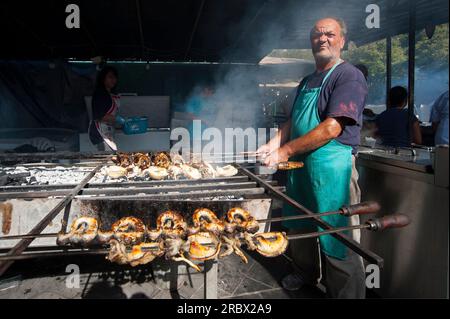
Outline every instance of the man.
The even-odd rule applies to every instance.
[[[433,130],[435,133],[435,145],[441,145],[445,144],[448,145],[449,143],[449,92],[448,90],[442,94],[435,102],[432,107],[430,119],[432,123]]]
[[[290,171],[287,184],[287,194],[314,212],[336,211],[343,205],[357,203],[360,199],[360,191],[357,183],[358,175],[355,166],[356,149],[360,139],[360,127],[362,123],[362,113],[367,95],[367,85],[363,74],[352,65],[341,60],[340,55],[345,43],[346,27],[342,20],[335,18],[325,18],[316,22],[310,34],[311,45],[316,64],[316,71],[300,82],[290,118],[271,141],[259,148],[259,152],[266,154],[265,164],[271,166],[289,159],[305,162],[304,168]],[[296,240],[290,243],[292,256],[295,263],[303,272],[289,275],[281,283],[288,289],[299,288],[303,282],[315,283],[319,275],[316,268],[324,262],[324,275],[328,295],[337,298],[365,298],[365,274],[361,258],[337,240],[329,235],[319,237],[321,254],[317,253],[317,241]],[[322,218],[332,226],[338,227],[359,223],[359,219],[333,215]],[[291,229],[318,229],[313,225],[292,221],[283,224]],[[283,210],[283,215],[299,214],[293,207],[287,206]],[[348,234],[359,242],[359,232]],[[316,272],[310,277],[310,272]]]
[[[386,110],[377,116],[376,123],[377,128],[376,135],[380,137],[383,145],[394,147],[410,147],[412,142],[416,144],[422,144],[422,138],[419,121],[415,115],[411,116],[412,127],[409,126],[409,116],[408,109],[404,107],[407,105],[407,90],[401,86],[395,86],[389,90],[388,99],[388,105]]]
[[[195,92],[188,100],[186,104],[185,111],[189,120],[191,120],[188,126],[189,131],[191,140],[195,139],[194,138],[194,133],[193,120],[201,120],[201,135],[206,128],[213,126],[213,121],[215,118],[217,110],[216,104],[214,96],[215,92],[213,86],[205,85],[195,91]],[[202,136],[198,136],[200,141],[196,141],[201,143],[201,137]]]

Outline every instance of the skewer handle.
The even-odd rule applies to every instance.
[[[340,210],[344,216],[351,216],[355,215],[372,214],[377,212],[380,210],[380,206],[377,202],[373,201],[366,201],[368,202],[364,202],[353,205],[347,206],[342,207]]]
[[[390,215],[375,219],[372,219],[366,222],[370,226],[369,229],[373,231],[381,231],[390,228],[398,228],[403,227],[409,225],[411,221],[409,217],[405,215],[401,214],[392,214],[394,215]]]

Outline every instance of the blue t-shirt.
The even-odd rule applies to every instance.
[[[376,124],[378,129],[377,133],[381,138],[383,145],[395,147],[407,147],[411,146],[412,141],[409,127],[408,122],[408,108],[390,108],[377,116]],[[411,121],[418,121],[414,115]]]
[[[200,95],[195,95],[190,98],[186,103],[185,107],[185,111],[194,115],[197,119],[202,121],[201,124],[201,134],[210,125],[214,122],[216,116],[215,111],[216,113],[216,105],[212,97],[204,97]],[[188,130],[193,138],[193,121],[191,121],[188,126]]]
[[[444,92],[435,102],[432,107],[431,114],[430,118],[431,122],[439,123],[437,129],[435,136],[435,145],[445,144],[449,145],[449,91]]]
[[[348,123],[344,128],[342,133],[336,140],[346,145],[352,146],[354,155],[357,151],[357,147],[360,142],[360,132],[362,125],[362,116],[368,92],[367,83],[362,72],[351,64],[344,61],[336,67],[324,84],[320,93],[317,106],[319,116],[322,121],[329,117],[343,117],[349,119]],[[303,79],[298,88],[303,88],[306,78],[308,89],[320,87],[323,79],[329,71],[328,70],[318,73],[314,73]]]

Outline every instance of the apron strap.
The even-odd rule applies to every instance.
[[[339,59],[333,66],[326,75],[323,79],[321,84],[321,88],[323,87],[326,81],[330,76],[334,70],[337,66],[344,62],[342,59]]]

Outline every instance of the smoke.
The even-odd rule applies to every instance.
[[[230,64],[225,64],[214,74],[212,83],[208,84],[202,83],[193,87],[185,103],[185,109],[190,109],[189,104],[199,95],[203,88],[212,86],[215,94],[204,102],[204,106],[196,116],[205,122],[209,123],[223,133],[226,128],[250,128],[269,127],[274,125],[268,122],[263,110],[264,96],[265,91],[261,84],[290,80],[299,81],[312,70],[311,63],[305,62],[305,65],[293,64],[289,66],[264,66],[258,65],[259,60],[276,48],[280,48],[282,36],[288,34],[291,27],[294,33],[298,28],[294,26],[299,23],[298,16],[291,14],[292,9],[299,7],[297,3],[293,1],[281,6],[276,1],[265,1],[249,6],[246,10],[247,14],[234,26],[229,31],[228,38],[232,39],[231,44],[222,54],[222,60]],[[250,54],[253,63],[231,63],[236,62],[248,61]],[[281,16],[285,16],[289,19],[277,19]],[[279,14],[271,14],[276,10]]]

